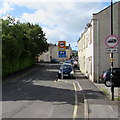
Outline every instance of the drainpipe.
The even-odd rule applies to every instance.
[[[99,83],[99,79],[100,71],[100,42],[99,38],[100,40],[99,33],[99,19],[96,19],[97,25],[97,57],[96,55],[97,59],[97,83]]]

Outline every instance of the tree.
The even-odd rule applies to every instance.
[[[5,75],[19,70],[24,68],[34,63],[35,61],[35,57],[37,54],[41,54],[46,51],[47,51],[48,47],[47,40],[45,36],[45,34],[42,29],[39,25],[35,25],[28,23],[20,23],[20,22],[15,20],[14,18],[9,17],[5,20],[2,20],[2,51],[3,69],[3,74],[5,74]]]

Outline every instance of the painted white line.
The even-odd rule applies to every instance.
[[[75,92],[75,102],[73,114],[73,120],[76,120],[77,116],[78,104],[77,89],[75,83],[73,83],[74,88]]]
[[[63,82],[68,83],[68,81],[67,80],[57,79],[59,80],[54,80],[54,82]]]
[[[18,91],[19,91],[23,88],[19,88]]]

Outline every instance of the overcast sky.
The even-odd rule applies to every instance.
[[[68,0],[63,0],[65,1],[59,0],[57,1],[59,2],[54,2],[58,0],[55,0],[45,0],[0,0],[0,17],[2,17],[8,15],[8,14],[20,20],[25,22],[36,23],[40,25],[43,29],[43,30],[46,34],[47,40],[49,43],[58,43],[58,41],[66,41],[68,46],[68,44],[71,44],[72,49],[77,49],[77,41],[85,28],[87,23],[92,19],[92,14],[100,11],[106,7],[110,5],[110,1],[104,0],[103,1],[105,2],[102,2],[99,0],[96,2],[92,0],[88,0],[85,2],[84,2],[81,0],[72,0],[74,1]]]

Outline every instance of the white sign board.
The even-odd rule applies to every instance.
[[[114,47],[118,46],[119,42],[118,37],[114,35],[110,35],[106,38],[105,43],[108,48],[116,48]]]
[[[118,48],[106,48],[106,53],[117,53],[118,52]]]

